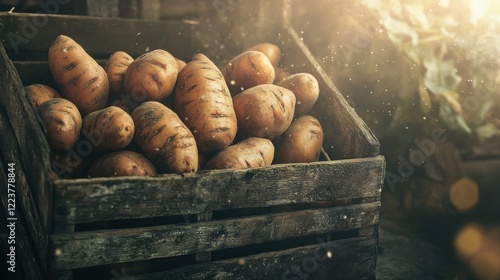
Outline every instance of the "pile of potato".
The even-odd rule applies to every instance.
[[[226,169],[259,167],[282,163],[304,163],[318,161],[323,139],[323,130],[318,120],[307,114],[318,98],[319,88],[317,80],[308,73],[291,74],[278,67],[281,56],[280,47],[269,43],[262,43],[245,50],[220,68],[203,54],[197,54],[187,63],[176,58],[165,50],[157,49],[143,54],[135,59],[123,51],[117,51],[109,57],[105,67],[101,67],[76,41],[60,34],[49,49],[48,58],[50,70],[58,86],[57,90],[46,85],[38,84],[26,86],[26,91],[45,127],[46,138],[52,151],[51,158],[52,169],[59,178],[103,177],[120,176],[146,176],[162,173],[181,173],[196,172],[202,169]]]

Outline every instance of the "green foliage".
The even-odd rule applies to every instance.
[[[459,0],[453,1],[439,0],[362,0],[365,6],[375,11],[390,40],[407,59],[408,64],[415,73],[410,74],[418,77],[419,83],[412,91],[419,94],[421,115],[429,114],[431,99],[435,105],[440,121],[446,125],[448,129],[457,130],[470,135],[475,134],[481,140],[500,135],[500,128],[487,122],[487,113],[495,104],[495,99],[498,99],[498,85],[494,82],[500,69],[500,14],[498,10],[499,5],[493,0]],[[402,92],[400,96],[403,106],[412,98],[407,89],[401,87]],[[465,106],[464,100],[477,103],[477,106]],[[401,121],[394,119],[393,124]]]

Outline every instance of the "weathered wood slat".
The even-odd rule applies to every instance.
[[[2,228],[0,239],[2,244],[0,252],[2,253],[0,260],[4,263],[1,275],[6,275],[8,279],[42,279],[47,272],[47,250],[41,228],[40,224],[33,201],[28,191],[28,187],[22,170],[19,166],[19,162],[11,157],[17,147],[13,146],[9,146],[12,131],[6,131],[4,117],[0,113],[0,132],[3,142],[0,149],[0,208],[0,228]],[[8,200],[7,168],[9,163],[15,163],[16,170],[14,171],[16,181],[15,188],[10,187],[15,191],[15,198],[16,208],[13,210],[14,216],[11,216],[9,210],[11,201]],[[6,255],[11,253],[10,246],[14,246],[14,258],[15,263],[14,272],[7,271],[7,267],[12,267],[8,262],[11,257]],[[11,243],[10,234],[10,228],[6,227],[12,222],[15,224],[13,240],[16,243]],[[8,220],[8,218],[14,218],[17,220]],[[31,250],[36,247],[39,250]]]
[[[138,228],[84,232],[76,232],[72,234],[55,234],[51,236],[51,244],[54,249],[60,250],[61,254],[53,259],[53,268],[79,268],[105,264],[125,262],[167,257],[219,250],[266,242],[282,240],[331,232],[345,231],[373,225],[378,223],[380,202],[367,204],[337,207],[249,217],[201,222],[194,224],[179,224]]]
[[[197,25],[189,22],[173,21],[154,21],[112,18],[104,18],[58,15],[9,13],[0,13],[0,39],[5,48],[14,53],[28,51],[46,52],[57,36],[61,34],[65,34],[81,44],[88,53],[97,56],[106,56],[118,50],[122,50],[134,55],[143,54],[147,49],[152,50],[158,48],[166,49],[177,55],[185,55],[188,48],[184,46],[196,46],[200,44],[193,44],[193,40],[196,40],[195,32]],[[33,26],[35,29],[27,29],[27,26]]]
[[[123,219],[192,214],[225,209],[263,207],[300,203],[371,197],[379,197],[384,174],[384,157],[344,160],[306,164],[278,165],[265,168],[226,171],[224,170],[183,176],[171,174],[160,177],[142,177],[66,180],[59,180],[54,183],[54,221],[56,225]]]
[[[333,241],[319,240],[317,244],[279,251],[258,254],[242,258],[237,258],[190,266],[168,271],[139,276],[134,276],[123,278],[129,280],[148,280],[179,279],[202,280],[209,279],[232,280],[257,279],[287,279],[291,280],[304,279],[333,279],[337,280],[366,279],[375,279],[376,253],[377,238],[372,236]],[[326,254],[330,250],[331,258]]]
[[[47,262],[48,238],[50,223],[50,193],[48,177],[48,166],[44,164],[44,160],[48,159],[48,146],[40,129],[38,119],[34,116],[31,106],[28,102],[18,76],[11,61],[7,57],[4,48],[0,45],[0,132],[2,143],[0,148],[1,158],[5,164],[15,163],[17,212],[22,218],[19,222],[20,231],[19,242],[29,251],[33,245],[34,251],[27,255],[31,255],[39,266],[39,273],[46,273]],[[34,151],[27,147],[36,147],[40,149]],[[1,185],[6,187],[6,180],[2,180]],[[32,260],[26,259],[27,265]],[[37,140],[43,139],[41,143]]]

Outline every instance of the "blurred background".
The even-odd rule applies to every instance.
[[[292,0],[292,23],[312,53],[350,104],[373,131],[381,143],[381,152],[387,159],[387,172],[382,198],[382,216],[397,236],[407,234],[409,242],[428,242],[436,252],[423,252],[417,246],[405,253],[410,259],[417,255],[433,261],[438,256],[446,271],[437,268],[435,273],[427,273],[427,279],[500,279],[500,2],[492,0],[304,0]],[[194,1],[152,0],[111,0],[107,1],[81,0],[62,5],[51,13],[111,17],[122,17],[148,20],[195,19],[199,10],[206,10],[206,5],[217,5],[218,1]],[[2,0],[0,10],[37,13],[42,12],[40,4],[51,1],[21,0]]]

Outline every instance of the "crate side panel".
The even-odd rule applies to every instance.
[[[43,247],[38,250],[32,250],[41,243],[30,238],[39,221],[29,219],[29,217],[25,218],[23,214],[25,200],[23,199],[21,190],[27,190],[26,182],[16,184],[16,209],[14,210],[16,220],[11,221],[7,218],[13,218],[10,214],[10,208],[8,198],[8,190],[7,179],[8,178],[6,173],[9,163],[15,162],[9,156],[4,154],[4,151],[0,151],[0,183],[0,196],[2,199],[0,203],[1,208],[0,213],[0,226],[2,229],[0,237],[2,245],[0,251],[2,255],[0,259],[4,264],[2,267],[2,279],[43,279],[43,275],[46,275],[46,259],[44,257],[45,266],[40,263],[41,254],[46,253]],[[7,268],[13,266],[9,262],[12,258],[6,254],[11,254],[14,252],[14,272],[8,271]],[[2,140],[6,138],[2,124],[2,118],[0,115],[0,132],[2,136]],[[11,231],[7,226],[13,222],[15,226],[14,231],[14,235],[11,235]],[[16,178],[18,179],[23,175],[16,170]],[[11,247],[14,247],[14,251],[11,251]],[[0,146],[5,147],[5,144]]]
[[[95,58],[106,58],[112,53],[119,50],[125,51],[135,57],[149,50],[160,48],[166,49],[173,54],[183,57],[188,57],[192,54],[187,54],[185,50],[196,50],[199,44],[192,44],[195,40],[199,23],[193,22],[169,21],[155,21],[109,18],[88,17],[60,15],[7,13],[0,13],[0,37],[6,49],[14,55],[24,52],[47,52],[50,46],[57,36],[63,34],[72,38],[78,43],[91,55]],[[35,22],[39,22],[40,27],[35,27],[36,31],[31,34],[26,34],[26,27],[31,25]]]
[[[27,99],[22,85],[12,63],[7,57],[4,49],[0,45],[0,58],[4,63],[0,64],[0,110],[1,114],[0,127],[3,144],[1,149],[3,160],[15,164],[16,170],[16,196],[20,205],[19,209],[25,220],[20,222],[25,223],[28,233],[27,237],[32,239],[33,245],[42,267],[46,265],[46,255],[48,243],[48,237],[50,226],[50,194],[49,181],[47,177],[49,167],[43,163],[48,161],[48,146],[41,131],[38,120],[33,113],[31,105]],[[33,151],[33,147],[40,148]]]
[[[377,241],[375,237],[361,237],[343,240],[331,241],[318,239],[318,244],[273,252],[258,254],[242,258],[231,259],[203,264],[190,266],[169,271],[127,278],[131,280],[189,279],[195,280],[214,279],[302,279],[319,279],[323,280],[338,279],[374,279],[376,262],[376,249]]]
[[[191,254],[212,251],[292,238],[357,229],[378,223],[380,202],[375,203],[275,214],[264,215],[241,218],[201,222],[192,224],[180,224],[139,228],[82,232],[77,232],[70,234],[55,234],[51,236],[52,247],[61,254],[54,258],[52,265],[57,269],[71,269],[105,264],[135,261]]]
[[[100,221],[190,214],[227,209],[260,207],[313,202],[360,198],[378,198],[384,173],[384,157],[375,157],[366,159],[344,160],[306,164],[278,165],[256,169],[207,172],[185,176],[171,174],[160,177],[135,177],[68,180],[60,180],[54,183],[54,224],[73,224]]]

